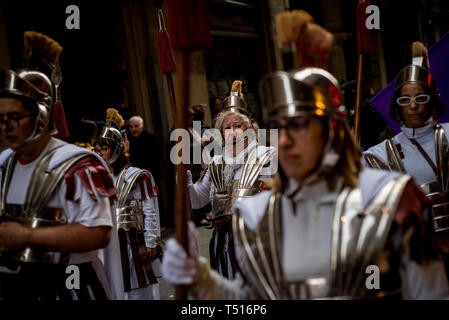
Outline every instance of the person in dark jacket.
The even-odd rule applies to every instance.
[[[139,168],[146,169],[152,173],[156,183],[156,185],[160,185],[161,174],[162,149],[161,145],[156,136],[144,130],[144,124],[143,119],[139,116],[132,116],[129,121],[129,131],[130,135],[127,137],[129,141],[129,155],[131,165]]]

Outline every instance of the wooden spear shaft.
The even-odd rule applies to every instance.
[[[364,59],[363,54],[359,54],[358,61],[357,73],[356,90],[356,103],[355,107],[354,128],[354,133],[356,141],[360,144],[361,130],[361,112],[362,94],[363,72],[364,63]]]
[[[175,227],[176,239],[183,247],[188,254],[189,248],[187,230],[187,218],[190,207],[190,203],[187,203],[190,198],[186,196],[188,191],[186,187],[187,183],[186,168],[186,164],[182,163],[176,166],[176,172],[177,180],[175,194]],[[190,99],[189,89],[190,59],[190,50],[182,50],[178,52],[181,54],[181,62],[178,66],[178,73],[179,77],[176,77],[178,88],[180,88],[176,106],[175,125],[176,128],[188,128],[188,121],[187,112]],[[186,300],[187,298],[188,286],[176,286],[175,291],[175,298],[178,300]]]
[[[170,107],[172,114],[173,119],[176,119],[176,106],[175,91],[173,81],[173,74],[170,72],[166,74],[167,84],[168,89],[170,98]]]

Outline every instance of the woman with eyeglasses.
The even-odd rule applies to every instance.
[[[107,111],[107,122],[94,144],[95,152],[101,156],[109,166],[115,186],[118,191],[117,202],[113,205],[116,215],[114,223],[118,232],[119,248],[122,270],[117,272],[115,276],[123,279],[123,284],[126,300],[159,300],[159,285],[156,278],[159,277],[160,261],[162,250],[160,243],[160,222],[157,198],[157,190],[151,173],[147,170],[131,167],[124,149],[125,138],[119,129],[125,122],[116,109],[110,108]],[[104,257],[105,261],[117,258],[105,253]]]
[[[402,70],[396,78],[394,95],[390,107],[391,116],[401,123],[401,132],[391,139],[386,140],[364,152],[364,158],[369,166],[406,172],[412,175],[416,182],[420,185],[427,185],[427,192],[430,183],[436,182],[435,159],[435,132],[437,128],[449,129],[449,124],[437,125],[436,120],[443,112],[444,106],[437,94],[437,89],[429,71],[419,65],[409,65]]]
[[[395,82],[395,91],[390,107],[390,114],[401,123],[401,132],[392,138],[386,140],[364,152],[363,160],[364,164],[370,167],[404,172],[412,176],[417,183],[432,202],[433,227],[437,237],[444,245],[445,250],[446,266],[449,275],[449,261],[447,257],[449,250],[448,240],[449,230],[449,159],[447,138],[449,131],[449,123],[443,123],[437,124],[437,120],[443,113],[445,106],[438,97],[436,83],[427,69],[418,65],[412,64],[400,71]]]

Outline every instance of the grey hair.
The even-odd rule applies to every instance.
[[[222,126],[225,118],[229,115],[234,114],[240,116],[244,123],[247,128],[251,128],[252,127],[250,119],[245,115],[237,112],[231,111],[223,111],[225,112],[221,112],[217,117],[215,124],[215,128],[221,131],[222,131]]]
[[[129,120],[129,122],[133,120],[137,121],[141,127],[142,125],[143,127],[144,123],[143,118],[139,116],[136,115],[136,116],[131,117]]]

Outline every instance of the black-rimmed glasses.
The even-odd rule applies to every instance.
[[[18,127],[21,120],[33,116],[30,114],[23,115],[19,114],[14,113],[10,114],[7,114],[6,120],[5,118],[2,114],[0,117],[0,126],[6,125],[4,126],[6,126],[8,130],[16,129]]]
[[[312,121],[319,121],[318,119],[310,118],[294,118],[286,120],[285,124],[281,124],[277,122],[274,122],[268,125],[270,129],[277,129],[279,136],[281,130],[285,129],[287,134],[290,138],[295,140],[303,137],[308,132],[309,126]]]

